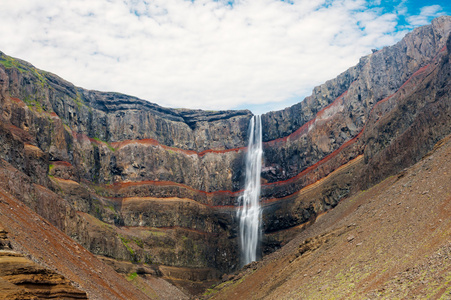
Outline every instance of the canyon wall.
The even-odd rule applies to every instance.
[[[19,199],[95,254],[109,258],[158,265],[163,276],[170,278],[185,276],[187,267],[192,271],[186,281],[206,281],[239,267],[236,208],[237,198],[242,193],[248,122],[252,115],[249,111],[208,111],[165,108],[131,96],[108,92],[90,91],[77,87],[53,74],[39,70],[28,63],[0,53],[0,131],[1,185]],[[450,69],[449,60],[451,17],[440,17],[427,26],[416,29],[394,46],[384,48],[361,59],[359,63],[337,77],[314,89],[312,95],[292,107],[263,115],[264,163],[262,172],[263,232],[263,252],[269,253],[281,246],[321,213],[335,206],[341,198],[372,185],[417,161],[441,138],[451,132]]]

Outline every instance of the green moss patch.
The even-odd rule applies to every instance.
[[[119,235],[120,238],[122,243],[133,257],[135,256],[135,252],[129,245],[129,244],[131,241],[125,237],[121,235]]]
[[[110,150],[114,152],[115,151],[117,150],[113,147],[107,142],[100,139],[96,137],[93,138],[93,139],[102,144],[106,145]]]
[[[134,279],[138,276],[136,272],[132,272],[134,273],[130,273],[127,277],[127,280],[130,281],[134,280]]]

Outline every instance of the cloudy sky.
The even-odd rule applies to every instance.
[[[333,78],[358,62],[359,58],[385,46],[394,44],[415,27],[428,24],[435,16],[451,13],[449,0],[416,1],[410,0],[395,1],[385,0],[238,0],[234,1],[216,0],[39,0],[2,0],[0,15],[0,52],[29,61],[37,67],[54,73],[78,86],[90,89],[121,92],[169,107],[201,108],[210,110],[231,109],[249,109],[256,113],[280,109],[298,102],[310,94],[314,86]]]

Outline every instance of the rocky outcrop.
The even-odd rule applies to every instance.
[[[0,251],[0,279],[2,282],[1,295],[2,299],[44,299],[49,298],[80,299],[88,299],[86,293],[72,286],[69,281],[62,276],[50,270],[41,267],[18,253],[11,251]]]
[[[80,290],[73,286],[70,281],[63,276],[47,268],[41,266],[30,260],[20,253],[12,250],[11,244],[8,238],[8,232],[2,227],[0,227],[0,299],[48,299],[53,298],[76,299],[88,299],[86,292]]]
[[[251,113],[247,111],[208,111],[164,108],[152,103],[122,94],[83,90],[52,74],[37,69],[28,63],[0,54],[0,159],[0,183],[6,190],[95,254],[136,263],[158,264],[162,268],[191,268],[217,276],[238,267],[236,204],[244,183],[243,162],[246,151],[247,129]],[[263,230],[263,252],[270,253],[285,243],[323,212],[337,205],[339,201],[360,189],[364,189],[416,162],[442,137],[450,133],[449,60],[451,17],[440,17],[427,26],[416,29],[397,44],[362,58],[358,64],[317,88],[303,101],[285,110],[263,114],[264,162],[262,174]]]

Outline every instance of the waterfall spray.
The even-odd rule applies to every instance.
[[[260,116],[253,116],[250,121],[249,130],[249,136],[248,149],[245,161],[245,189],[243,194],[239,199],[241,208],[237,212],[240,224],[240,239],[241,245],[242,265],[245,265],[257,259],[258,244],[261,236],[260,227],[261,212],[260,201],[261,182],[260,182],[262,158],[263,151],[262,148],[262,135],[261,120]]]

